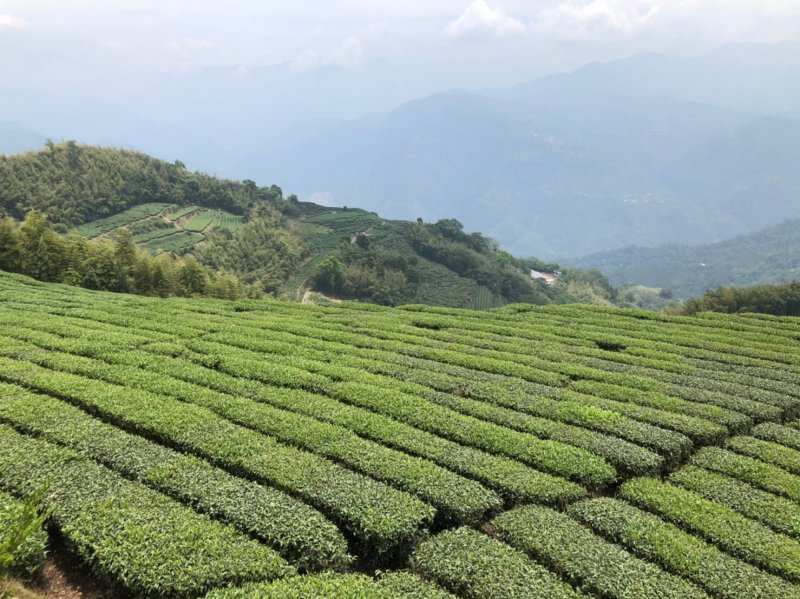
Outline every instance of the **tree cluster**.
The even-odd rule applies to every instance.
[[[119,213],[133,206],[150,202],[189,204],[218,208],[237,214],[245,214],[256,205],[270,203],[290,210],[293,198],[283,199],[282,190],[276,186],[259,188],[253,181],[234,182],[187,170],[180,161],[166,162],[132,151],[81,145],[70,141],[58,144],[49,142],[42,151],[8,156],[0,155],[0,216],[10,216],[20,221],[29,210],[40,210],[52,223],[75,226]]]
[[[751,312],[769,314],[779,316],[800,316],[800,281],[776,285],[762,285],[738,288],[724,287],[708,292],[699,298],[687,300],[682,312],[689,315],[707,311],[729,313]]]
[[[397,305],[411,301],[415,294],[419,276],[416,259],[376,247],[369,240],[368,236],[359,236],[354,244],[346,239],[342,241],[339,249],[322,260],[312,278],[312,286],[317,290],[337,296],[362,300],[385,305]]]
[[[202,265],[193,257],[179,258],[165,252],[155,257],[137,248],[129,231],[123,228],[111,239],[88,240],[76,234],[64,235],[58,234],[39,211],[30,211],[21,224],[8,217],[0,221],[0,269],[27,275],[46,282],[57,282],[84,287],[90,289],[158,296],[210,296],[231,299],[257,294],[254,290],[234,276],[223,272],[216,272]]]
[[[425,224],[419,221],[413,226],[411,233],[411,243],[415,250],[422,256],[447,267],[463,277],[468,278],[502,296],[510,302],[549,303],[546,290],[533,282],[521,262],[506,252],[499,250],[494,242],[478,233],[465,234],[462,224],[454,219],[445,219],[433,224]]]
[[[207,235],[207,241],[195,250],[198,258],[205,265],[213,269],[236,273],[247,283],[257,286],[266,293],[273,293],[279,290],[299,267],[302,261],[307,256],[307,249],[303,243],[290,229],[280,211],[265,204],[252,210],[247,223],[233,233],[226,230],[214,231]]]

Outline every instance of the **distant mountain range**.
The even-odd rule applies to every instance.
[[[58,140],[66,138],[137,149],[222,176],[265,183],[279,181],[306,200],[373,210],[395,219],[458,217],[468,229],[484,231],[516,254],[545,257],[578,256],[630,246],[712,243],[800,216],[800,71],[800,43],[735,45],[689,59],[646,54],[530,81],[511,88],[477,93],[453,92],[407,101],[423,93],[419,82],[376,65],[356,71],[329,67],[299,72],[286,65],[244,69],[235,67],[195,70],[126,84],[125,88],[41,89],[26,81],[0,81],[4,106],[1,118]]]
[[[704,243],[748,232],[800,215],[800,119],[800,89],[793,79],[784,85],[784,95],[774,94],[759,114],[749,100],[755,84],[766,81],[777,91],[774,72],[795,72],[800,80],[800,59],[755,77],[755,68],[743,68],[740,93],[718,79],[735,76],[727,67],[715,72],[713,61],[676,61],[652,54],[613,63],[593,65],[567,75],[550,77],[492,95],[449,93],[410,102],[386,114],[354,121],[271,153],[267,149],[248,168],[276,176],[303,195],[323,192],[330,201],[374,209],[398,218],[434,218],[455,213],[469,227],[479,226],[515,252],[551,256],[575,256],[634,245],[654,246],[666,243]],[[691,93],[689,82],[704,80],[705,74],[718,83],[705,83]],[[731,92],[713,94],[715,84]],[[740,101],[723,103],[735,95]]]
[[[656,248],[631,247],[611,252],[595,254],[571,261],[571,265],[582,268],[598,268],[608,276],[612,283],[619,286],[639,284],[670,289],[678,297],[684,298],[700,295],[708,290],[723,286],[740,286],[800,280],[800,218],[750,234],[736,237],[719,243],[689,247],[672,245]]]

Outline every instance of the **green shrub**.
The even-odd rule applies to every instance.
[[[295,494],[321,510],[351,532],[365,546],[378,553],[388,551],[415,539],[433,518],[435,510],[417,499],[309,453],[281,444],[269,437],[226,421],[209,410],[165,397],[47,369],[28,363],[0,357],[0,378],[69,399],[115,423],[136,432],[145,433],[169,444],[194,453],[226,468],[269,483]]]
[[[667,484],[655,479],[639,478],[624,483],[619,490],[623,498],[646,509],[657,513],[681,526],[698,533],[734,555],[770,571],[777,573],[793,581],[800,581],[800,542],[772,531],[760,524],[741,515],[727,507],[708,500],[695,493]]]
[[[691,458],[691,463],[696,466],[727,475],[770,492],[787,497],[800,503],[800,477],[789,473],[782,469],[755,459],[718,448],[703,448]]]
[[[750,437],[739,436],[731,438],[726,441],[726,447],[732,450],[742,454],[782,468],[794,474],[800,474],[800,451],[783,446],[776,443]]]
[[[347,429],[294,413],[228,394],[222,394],[166,375],[157,378],[138,368],[122,366],[111,367],[105,363],[55,352],[33,349],[22,356],[33,362],[137,389],[148,390],[204,407],[231,421],[335,460],[355,470],[417,495],[441,511],[443,516],[458,523],[478,522],[485,512],[500,508],[501,502],[495,494],[474,481],[468,480],[425,460],[410,456],[359,437]]]
[[[699,494],[708,499],[727,506],[782,533],[800,538],[800,504],[758,489],[744,482],[693,466],[689,465],[670,475],[669,480]]]
[[[2,582],[5,577],[12,575],[30,578],[40,569],[46,557],[48,536],[43,527],[44,519],[40,512],[36,494],[24,501],[20,501],[0,491],[0,595],[2,595]]]
[[[57,399],[32,393],[18,387],[0,383],[0,418],[21,430],[67,447],[127,477],[147,485],[260,539],[303,568],[318,569],[343,566],[349,562],[346,540],[335,526],[314,509],[279,491],[233,476],[195,457],[184,455],[108,425]]]
[[[796,450],[800,450],[800,430],[791,427],[769,422],[771,423],[763,423],[753,428],[752,433],[753,436],[766,441],[771,441]]]
[[[208,519],[141,485],[122,478],[103,467],[80,458],[69,450],[23,436],[4,426],[0,426],[0,483],[18,495],[46,484],[48,490],[43,502],[52,520],[73,550],[99,573],[135,593],[147,596],[192,597],[218,585],[268,580],[292,574],[295,570],[272,550],[227,527]]]
[[[548,503],[567,501],[584,495],[585,491],[579,486],[562,479],[539,472],[513,460],[461,445],[375,412],[325,396],[296,390],[276,388],[252,381],[246,381],[204,368],[181,359],[150,356],[143,361],[148,369],[165,376],[173,376],[222,391],[235,392],[240,395],[346,427],[363,436],[429,459],[441,465],[479,480],[500,492],[512,501],[527,500]],[[116,354],[103,357],[111,360],[125,360],[128,356]]]
[[[324,599],[328,598],[347,599],[394,599],[401,597],[412,599],[444,599],[453,598],[450,594],[410,574],[404,573],[389,574],[376,580],[360,574],[344,574],[324,573],[311,576],[301,576],[288,578],[267,584],[253,584],[238,588],[217,589],[209,593],[205,599]]]
[[[543,440],[453,412],[411,395],[356,383],[336,383],[331,386],[330,392],[337,399],[377,411],[458,442],[517,459],[534,467],[593,486],[601,486],[612,482],[616,475],[615,469],[602,459],[586,451],[556,442]]]
[[[572,599],[583,596],[561,581],[553,574],[538,564],[530,560],[521,552],[471,529],[461,528],[444,532],[422,543],[413,554],[411,562],[412,568],[425,578],[436,582],[459,596],[477,599],[496,597],[528,599],[542,598],[553,599]]]
[[[335,361],[336,365],[362,369],[377,375],[387,375],[375,380],[376,386],[392,389],[406,389],[436,403],[465,415],[472,416],[504,426],[533,434],[541,438],[559,441],[592,451],[625,471],[640,474],[657,472],[664,461],[652,452],[623,440],[560,422],[558,410],[550,410],[546,416],[557,415],[554,419],[537,418],[485,402],[437,392],[429,388],[406,381],[399,383],[397,378],[388,378],[397,371],[386,362],[351,356],[358,348],[334,344],[335,351],[328,350],[332,343],[285,333],[288,325],[283,321],[280,331],[270,330],[266,335],[262,329],[243,329],[237,326],[236,330],[248,330],[248,335],[227,330],[208,336],[215,340],[240,348],[267,353],[270,360],[295,361],[294,354],[299,346],[303,347],[304,355],[319,360]],[[582,424],[581,415],[587,414],[590,426],[596,422],[599,429],[611,432],[629,432],[637,441],[652,445],[659,444],[651,441],[664,432],[648,425],[627,420],[607,412],[591,421],[592,409],[581,406],[568,416]],[[560,403],[538,397],[536,402],[529,402],[535,407],[543,403]],[[356,377],[351,375],[343,377],[353,383]],[[289,342],[274,340],[288,337],[293,340]],[[685,444],[678,453],[687,449]]]
[[[237,378],[160,352],[159,348],[151,344],[147,348],[158,355],[116,350],[110,347],[57,337],[44,333],[32,334],[17,326],[11,334],[34,342],[40,347],[95,356],[107,361],[148,369],[144,371],[120,371],[101,364],[92,371],[105,378],[122,377],[128,384],[133,380],[147,388],[155,388],[162,392],[167,384],[180,395],[186,394],[173,382],[177,379],[227,393],[231,393],[346,427],[363,436],[429,459],[441,465],[486,483],[511,501],[532,501],[548,503],[565,502],[582,497],[586,493],[578,486],[561,479],[536,471],[516,461],[459,445],[384,416],[325,397],[296,390],[266,386],[255,381]],[[208,391],[192,387],[191,398],[196,401],[210,395]],[[68,368],[93,366],[73,358]],[[163,349],[169,354],[174,353],[174,345]],[[251,413],[248,406],[243,413]]]
[[[794,585],[737,559],[700,539],[655,516],[616,499],[603,498],[583,501],[570,506],[568,510],[569,515],[590,526],[598,533],[643,558],[660,564],[667,570],[694,582],[715,596],[725,599],[741,599],[745,597],[756,599],[796,599],[800,597],[800,589]]]
[[[573,585],[587,592],[611,599],[682,599],[708,597],[705,593],[693,585],[678,577],[666,573],[657,566],[633,556],[623,549],[596,536],[588,529],[566,515],[544,507],[529,506],[506,512],[491,522],[501,539],[567,577]]]

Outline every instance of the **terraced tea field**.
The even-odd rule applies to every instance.
[[[91,292],[0,273],[0,492],[19,497],[44,489],[52,526],[75,554],[103,578],[136,595],[225,599],[242,597],[695,598],[800,598],[800,320],[749,315],[681,317],[587,306],[510,306],[489,312],[415,306],[392,309],[348,303],[326,307],[267,301],[166,300]]]
[[[223,229],[234,232],[244,224],[244,217],[232,214],[222,210],[205,208],[193,205],[180,207],[174,204],[156,203],[146,203],[129,209],[117,214],[82,225],[76,229],[82,235],[92,238],[104,235],[113,235],[115,231],[124,227],[130,230],[136,243],[154,253],[162,251],[177,253],[183,253],[206,239],[206,234],[215,229]]]

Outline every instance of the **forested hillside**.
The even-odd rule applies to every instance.
[[[260,187],[251,181],[234,182],[190,171],[180,162],[167,163],[136,152],[64,143],[47,145],[42,151],[0,157],[0,214],[20,220],[33,209],[43,213],[60,233],[72,231],[97,240],[112,238],[125,228],[139,246],[152,253],[193,254],[204,266],[235,275],[262,292],[300,300],[310,288],[337,298],[359,299],[383,304],[420,303],[489,309],[515,301],[539,304],[575,301],[607,303],[614,299],[614,291],[600,273],[565,270],[551,286],[531,279],[530,269],[558,270],[558,266],[513,257],[480,233],[467,233],[457,220],[445,219],[432,223],[385,220],[376,214],[353,208],[329,208],[287,197],[278,186]]]
[[[48,143],[44,151],[0,156],[0,212],[21,220],[27,211],[34,209],[41,211],[53,222],[68,225],[78,225],[115,214],[136,205],[151,202],[189,203],[220,208],[242,214],[258,202],[276,198],[275,190],[244,183],[228,181],[189,171],[178,161],[170,163],[136,152],[79,145],[72,141],[60,144]]]
[[[715,244],[699,246],[668,246],[652,248],[632,247],[612,252],[595,254],[569,262],[579,268],[599,268],[617,286],[637,284],[670,289],[676,297],[685,298],[700,295],[708,290],[723,286],[743,286],[800,280],[800,220],[789,220],[779,225]]]
[[[732,288],[720,288],[708,292],[701,297],[689,300],[684,307],[684,313],[691,314],[710,311],[733,314],[738,313],[759,313],[777,316],[800,316],[800,282],[795,282],[778,285],[759,285],[750,287]]]

